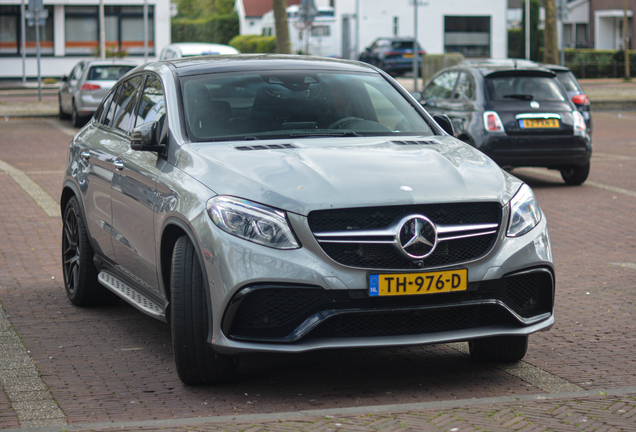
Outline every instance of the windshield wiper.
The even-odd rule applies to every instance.
[[[354,131],[341,131],[337,132],[336,131],[332,132],[313,132],[293,133],[288,136],[292,138],[311,137],[341,137],[350,136],[357,137],[364,136]]]
[[[503,98],[512,98],[524,100],[533,100],[534,98],[534,96],[530,94],[506,94],[508,95],[503,95]]]

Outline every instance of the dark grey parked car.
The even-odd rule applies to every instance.
[[[592,145],[583,116],[574,105],[553,71],[540,67],[531,62],[511,60],[489,60],[484,62],[472,61],[444,69],[431,79],[419,97],[422,104],[431,114],[446,114],[452,121],[457,137],[479,149],[503,167],[542,167],[559,170],[566,184],[581,185],[589,175]]]
[[[295,353],[327,348],[386,347],[469,340],[471,357],[477,361],[515,361],[525,356],[529,334],[550,328],[554,322],[554,269],[547,222],[529,186],[505,172],[481,152],[454,138],[447,118],[438,117],[444,131],[409,94],[387,74],[370,65],[353,61],[291,56],[233,55],[155,62],[133,70],[111,90],[91,120],[73,139],[69,151],[61,202],[63,214],[63,269],[66,292],[72,303],[81,306],[116,303],[120,297],[148,315],[170,323],[177,371],[186,384],[224,382],[236,377],[238,355],[253,352]]]

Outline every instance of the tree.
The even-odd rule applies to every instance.
[[[558,64],[559,60],[558,58],[557,35],[556,11],[555,0],[545,0],[545,18],[544,41],[544,51],[543,62],[550,64]]]
[[[276,36],[277,43],[276,46],[276,52],[283,54],[290,54],[291,52],[286,6],[286,0],[273,0],[273,6],[275,22]]]

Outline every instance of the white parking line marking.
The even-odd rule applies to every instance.
[[[60,207],[57,202],[36,183],[32,180],[23,172],[0,160],[0,169],[12,177],[15,182],[23,188],[44,211],[49,217],[60,217],[61,215]]]

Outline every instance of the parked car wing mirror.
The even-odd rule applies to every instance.
[[[409,93],[417,100],[417,101],[421,103],[422,95],[422,93],[418,91],[417,91]]]
[[[131,137],[131,147],[133,150],[144,151],[155,151],[162,154],[166,148],[165,144],[161,144],[160,141],[161,128],[159,122],[154,121],[152,122],[145,123],[133,130]]]
[[[61,79],[62,82],[68,82],[69,79],[68,76],[64,75],[63,76]]]
[[[433,118],[443,130],[447,133],[452,136],[455,136],[453,125],[451,121],[447,115],[443,114],[434,114]]]

